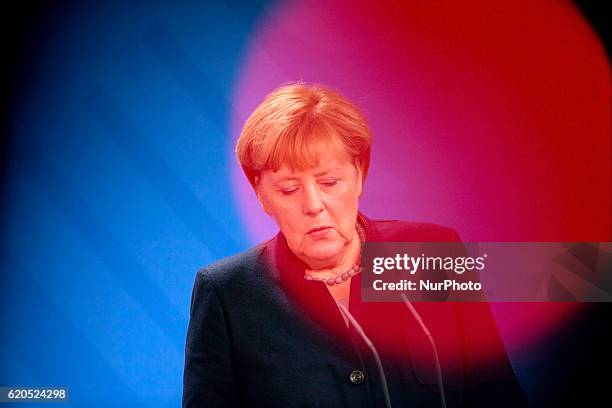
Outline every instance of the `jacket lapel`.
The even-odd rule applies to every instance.
[[[311,281],[304,279],[304,273],[306,266],[289,248],[283,235],[279,232],[274,239],[269,242],[270,253],[269,260],[272,264],[272,270],[278,275],[279,283],[288,295],[291,301],[295,304],[297,309],[308,322],[324,336],[332,336],[341,351],[347,349],[341,345],[351,341],[342,315],[333,298],[323,282],[317,281]]]
[[[267,245],[269,252],[268,260],[271,264],[271,269],[278,278],[280,284],[283,288],[305,318],[325,336],[331,336],[338,347],[344,352],[351,348],[346,346],[352,343],[351,336],[347,328],[343,317],[336,303],[323,282],[304,280],[304,271],[307,266],[290,250],[283,234],[279,232]],[[372,319],[376,319],[379,307],[374,304],[361,302],[361,273],[351,279],[349,310],[354,316],[366,329]],[[359,212],[358,219],[365,231],[366,241],[375,242],[381,242],[382,238],[374,223]]]

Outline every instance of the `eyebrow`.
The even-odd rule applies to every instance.
[[[327,174],[331,172],[340,170],[341,169],[337,167],[334,167],[327,169],[315,174],[315,177],[319,177]]]
[[[279,184],[286,181],[296,181],[300,179],[298,177],[286,176],[287,177],[283,177],[275,182],[277,183],[275,184]]]
[[[333,168],[326,169],[319,172],[315,174],[315,177],[320,177],[328,174],[334,171],[340,170],[340,168],[338,167],[331,167]],[[278,180],[276,183],[277,184],[287,181],[294,181],[299,180],[299,177],[291,176],[285,176]]]

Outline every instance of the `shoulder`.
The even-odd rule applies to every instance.
[[[247,282],[258,274],[263,270],[262,263],[263,261],[262,256],[266,248],[266,244],[264,243],[243,252],[216,261],[198,270],[196,276],[196,282],[202,281],[219,288]]]
[[[454,229],[433,223],[421,222],[415,222],[395,220],[371,220],[372,227],[374,227],[382,240],[389,242],[395,241],[402,242],[456,242],[461,240],[458,234]]]

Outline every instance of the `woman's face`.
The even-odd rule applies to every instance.
[[[348,154],[342,149],[325,150],[319,159],[317,167],[299,171],[283,166],[276,172],[269,170],[263,171],[256,181],[257,196],[264,210],[275,220],[286,239],[290,249],[313,269],[336,267],[353,239],[359,239],[355,227],[358,209],[358,202],[362,189],[362,178],[361,173]]]

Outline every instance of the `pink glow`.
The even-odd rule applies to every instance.
[[[261,21],[245,51],[234,94],[235,111],[230,128],[235,140],[245,119],[269,91],[287,81],[319,82],[337,89],[360,106],[369,117],[374,136],[372,165],[360,209],[370,217],[437,222],[457,229],[464,241],[610,241],[610,70],[602,45],[586,22],[569,2],[510,2],[470,1],[466,2],[408,2],[404,5],[379,7],[376,2],[343,4],[292,2],[271,10]],[[553,329],[578,310],[575,304],[498,304],[493,306],[503,336],[510,349],[517,349]],[[277,228],[260,209],[247,181],[237,167],[232,167],[235,195],[245,225],[253,242],[259,242],[275,234]]]

